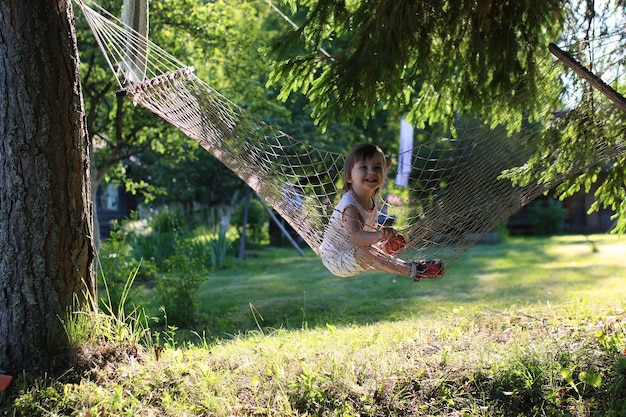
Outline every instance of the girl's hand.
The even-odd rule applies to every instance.
[[[396,230],[390,227],[384,227],[379,230],[380,240],[380,241],[384,241],[392,238],[396,236],[397,232]]]

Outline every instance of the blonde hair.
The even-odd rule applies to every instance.
[[[380,147],[373,144],[366,143],[355,146],[346,156],[344,166],[343,191],[344,193],[348,191],[352,188],[352,184],[350,182],[350,174],[352,169],[356,163],[373,158],[377,155],[381,156],[384,164],[383,168],[385,176],[386,177],[388,166],[389,168],[389,161],[387,157]],[[380,192],[380,187],[376,190],[376,194]]]

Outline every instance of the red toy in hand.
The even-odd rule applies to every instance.
[[[393,255],[405,248],[406,242],[405,238],[399,234],[394,237],[379,243],[378,246],[381,250],[391,255]]]

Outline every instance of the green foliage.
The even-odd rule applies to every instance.
[[[129,244],[133,247],[133,251],[135,259],[146,259],[150,262],[152,262],[160,269],[162,268],[165,261],[174,251],[174,241],[176,234],[174,233],[151,233],[135,237]]]
[[[150,206],[159,207],[169,204],[177,204],[182,206],[186,212],[190,213],[195,205],[209,207],[232,204],[232,197],[241,193],[244,187],[243,182],[230,170],[205,150],[192,141],[188,141],[181,146],[181,150],[176,155],[165,158],[160,155],[149,153],[142,154],[142,161],[150,167],[151,183],[166,191],[154,199]]]
[[[94,188],[104,180],[125,185],[128,192],[139,193],[149,200],[162,192],[147,181],[141,165],[136,163],[135,155],[150,149],[155,142],[160,142],[161,154],[171,149],[172,154],[177,147],[176,142],[181,140],[182,135],[172,136],[176,129],[163,122],[158,122],[150,111],[135,105],[125,98],[116,96],[115,92],[119,87],[82,14],[78,13],[75,24],[80,58],[81,86],[85,103],[87,128],[94,142],[92,155],[94,172],[92,179]],[[104,0],[98,4],[118,16],[121,16],[122,0]]]
[[[49,386],[40,386],[27,392],[15,401],[15,408],[20,410],[20,416],[29,416],[36,417],[49,415],[48,411],[39,405],[41,403],[45,403],[47,409],[52,409],[65,411],[69,408],[64,397],[63,388],[62,384],[57,383]]]
[[[293,95],[285,104],[275,99],[276,92],[266,87],[267,75],[270,71],[268,59],[262,52],[280,33],[284,20],[266,4],[247,0],[221,1],[180,0],[176,2],[154,2],[150,4],[150,39],[170,53],[196,68],[199,77],[207,81],[217,90],[258,118],[296,137],[303,142],[343,153],[357,143],[375,140],[391,152],[397,147],[397,117],[391,114],[392,124],[387,123],[389,115],[379,111],[370,122],[351,124],[331,123],[323,136],[312,121],[302,95]],[[117,85],[81,14],[77,23],[82,63],[81,72],[86,103],[88,128],[97,145],[94,152],[95,163],[94,188],[103,180],[123,184],[128,192],[140,194],[144,202],[157,206],[178,202],[188,214],[198,205],[231,204],[230,197],[243,190],[243,183],[226,167],[194,142],[173,127],[147,111],[114,94]],[[98,4],[118,16],[122,7],[122,0],[107,0]]]
[[[505,409],[510,410],[512,416],[524,410],[540,408],[544,400],[543,389],[553,380],[551,373],[552,371],[546,363],[542,363],[542,359],[538,356],[529,355],[516,358],[499,365],[504,367],[497,372],[497,380],[493,382],[494,396],[502,401]]]
[[[101,298],[97,301],[101,308],[107,308],[113,311],[118,311],[122,306],[127,307],[138,304],[138,287],[127,287],[127,283],[137,277],[141,280],[151,280],[156,274],[154,263],[129,256],[130,251],[126,239],[126,231],[115,221],[109,238],[102,243],[98,257],[97,281],[100,288],[105,290],[106,299]]]
[[[598,189],[592,212],[603,206],[617,210],[615,232],[626,231],[626,193],[623,183],[626,162],[623,157],[614,157],[610,151],[623,149],[623,129],[626,113],[594,91],[584,80],[565,76],[562,68],[545,59],[547,44],[562,39],[574,52],[591,57],[590,67],[602,76],[603,70],[617,91],[623,90],[623,79],[611,76],[615,63],[623,61],[623,47],[597,53],[588,48],[590,37],[602,37],[609,32],[617,33],[623,25],[624,2],[608,2],[602,7],[590,1],[573,2],[547,1],[510,2],[504,0],[485,2],[396,1],[340,2],[329,0],[309,0],[301,2],[288,1],[299,28],[289,32],[273,45],[275,60],[270,80],[272,84],[281,87],[281,98],[285,99],[297,91],[307,97],[317,123],[323,127],[336,120],[368,120],[382,108],[408,115],[415,126],[451,126],[459,115],[480,116],[487,125],[506,125],[508,129],[520,129],[527,121],[540,122],[548,129],[537,135],[538,141],[528,162],[509,173],[515,182],[523,184],[554,184],[566,180],[556,196],[561,199],[588,185],[602,163],[611,173]],[[584,167],[590,167],[582,176],[571,178],[571,173]],[[572,95],[577,97],[574,105],[565,103]]]
[[[216,226],[216,238],[209,242],[210,247],[210,251],[211,263],[214,269],[220,269],[225,265],[228,253],[229,243],[227,236],[227,227]]]
[[[139,230],[129,233],[128,242],[132,248],[135,259],[144,259],[154,263],[160,269],[162,269],[167,258],[171,256],[175,253],[176,238],[188,232],[186,219],[181,210],[172,210],[165,207],[155,211],[148,221],[146,230]]]
[[[540,235],[553,235],[562,232],[567,210],[561,203],[553,198],[549,198],[545,200],[541,200],[531,203],[528,209],[529,215],[529,220],[533,228],[533,233]]]
[[[616,359],[617,365],[615,366],[614,379],[609,381],[607,388],[611,396],[612,401],[611,408],[612,410],[607,413],[607,416],[622,416],[626,414],[626,359],[621,355]]]
[[[268,229],[267,224],[269,220],[269,215],[264,207],[258,199],[254,198],[249,199],[247,226],[247,232],[251,242],[260,243],[267,240],[267,233]],[[241,235],[243,232],[242,228],[246,206],[245,199],[239,206],[237,211],[234,214],[231,220],[237,227]]]
[[[596,199],[590,208],[589,212],[597,211],[602,206],[609,207],[617,213],[614,218],[616,221],[614,232],[621,234],[626,233],[626,186],[624,180],[626,176],[626,157],[616,158],[614,162],[604,167],[607,172],[607,176],[598,187],[594,195]]]
[[[579,398],[586,394],[588,395],[588,390],[597,389],[602,386],[602,375],[596,372],[578,371],[576,365],[574,365],[569,368],[561,368],[560,373],[567,388],[571,389],[576,395]]]
[[[94,189],[103,180],[124,184],[128,192],[141,194],[145,202],[154,201],[158,204],[177,202],[190,206],[194,203],[208,204],[217,203],[241,186],[241,182],[220,163],[177,129],[131,101],[115,95],[118,86],[83,16],[79,12],[76,25],[81,61],[81,78],[87,113],[86,118],[89,132],[94,138]],[[288,111],[277,100],[268,100],[268,92],[265,87],[267,64],[260,50],[266,38],[276,32],[265,19],[268,15],[277,18],[265,4],[246,0],[222,1],[181,0],[176,2],[154,2],[150,4],[150,39],[173,55],[196,67],[200,77],[210,82],[212,86],[240,105],[252,110],[256,114],[282,114],[288,119]],[[122,0],[104,0],[98,4],[116,16],[121,16]]]
[[[154,302],[166,310],[170,320],[177,325],[191,326],[197,317],[198,289],[206,281],[209,271],[225,267],[228,258],[230,240],[227,234],[230,225],[212,215],[209,221],[211,226],[208,232],[204,227],[196,231],[191,228],[192,223],[181,211],[163,208],[157,211],[144,223],[132,220],[114,229],[110,238],[103,243],[101,253],[101,275],[105,285],[108,300],[101,300],[104,306],[113,311],[117,311],[117,306],[125,304],[120,301],[123,296],[127,306],[131,304],[127,300],[133,298],[133,304],[146,289],[139,287],[125,287],[130,276],[150,285],[156,281]]]
[[[150,345],[148,319],[144,310],[135,305],[131,308],[127,305],[133,286],[139,266],[134,274],[130,275],[124,285],[121,291],[117,306],[113,305],[110,296],[105,304],[104,310],[104,314],[100,313],[94,321],[102,327],[95,331],[91,329],[90,337],[97,337],[97,335],[116,344],[129,344],[133,346],[140,344]],[[88,324],[90,320],[86,322]]]
[[[558,1],[509,2],[501,1],[485,3],[466,1],[452,4],[435,0],[417,2],[410,0],[395,1],[391,7],[386,1],[358,2],[338,2],[330,0],[312,0],[298,3],[307,13],[306,19],[300,19],[299,28],[284,36],[273,48],[277,59],[270,82],[282,85],[281,97],[286,97],[293,92],[302,91],[310,100],[316,121],[324,126],[333,119],[350,120],[357,116],[367,120],[382,105],[392,108],[412,107],[411,113],[422,116],[417,123],[433,123],[451,120],[452,112],[479,114],[486,103],[492,103],[494,98],[514,90],[534,91],[546,87],[532,80],[523,86],[517,85],[520,78],[535,70],[546,44],[556,38],[565,16],[565,5]]]
[[[185,230],[187,226],[186,218],[181,210],[171,209],[168,207],[163,207],[160,209],[155,211],[149,220],[148,225],[152,232],[157,233],[176,233]]]
[[[270,249],[212,278],[209,288],[215,299],[201,299],[206,304],[229,301],[230,311],[210,310],[204,313],[225,320],[229,314],[239,314],[238,306],[256,299],[258,321],[248,328],[243,324],[215,330],[217,337],[200,334],[184,339],[178,326],[167,323],[134,349],[125,343],[115,347],[111,340],[139,341],[133,320],[104,320],[104,315],[75,314],[84,337],[71,340],[88,343],[75,346],[83,358],[72,371],[46,378],[26,373],[17,375],[12,387],[0,395],[0,413],[13,416],[90,415],[258,415],[427,416],[441,415],[494,416],[623,416],[626,410],[625,316],[619,307],[622,301],[624,244],[614,235],[593,236],[599,251],[593,253],[584,237],[511,238],[507,244],[477,245],[439,282],[393,281],[380,273],[348,280],[331,277],[315,257],[301,258],[295,251]],[[309,326],[302,326],[303,307]]]
[[[598,99],[586,91],[577,107],[568,111],[550,122],[537,138],[536,149],[524,165],[511,171],[509,175],[515,183],[525,185],[534,183],[541,184],[559,184],[556,188],[555,196],[560,200],[582,190],[590,192],[595,188],[594,195],[596,199],[589,210],[590,213],[599,210],[602,206],[611,208],[616,211],[616,223],[615,232],[622,233],[626,228],[626,207],[624,203],[626,195],[623,179],[626,168],[626,160],[624,156],[612,157],[610,153],[619,150],[623,139],[623,133],[620,129],[626,121],[626,113],[614,106],[598,105]],[[571,176],[572,171],[576,168],[588,167],[578,175]],[[603,121],[603,123],[591,123],[590,121]],[[607,175],[600,181],[603,172]]]
[[[122,287],[111,292],[109,288],[115,287],[104,284],[105,297],[100,300],[102,307],[91,310],[75,309],[69,312],[62,322],[71,345],[75,347],[84,344],[98,344],[104,342],[119,346],[135,346],[140,345],[151,346],[149,320],[144,310],[138,306],[130,304],[133,287],[139,266],[135,271],[128,276]]]
[[[155,291],[158,301],[167,313],[168,320],[178,325],[192,325],[196,318],[198,303],[198,290],[201,284],[207,280],[209,256],[209,246],[201,242],[188,239],[176,239],[174,254],[164,261],[164,273],[158,276]]]
[[[625,329],[620,327],[620,331],[616,332],[608,332],[607,329],[603,329],[597,332],[596,332],[595,336],[600,344],[608,353],[617,354],[623,353],[626,342],[625,338],[626,334]]]

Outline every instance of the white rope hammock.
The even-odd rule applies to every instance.
[[[124,94],[134,102],[148,109],[177,127],[234,172],[277,211],[318,255],[328,219],[341,194],[343,155],[308,146],[254,118],[197,77],[193,70],[148,40],[145,33],[136,32],[98,6],[77,0]],[[394,226],[408,241],[401,258],[441,258],[448,268],[462,253],[515,212],[564,179],[577,175],[589,167],[626,152],[623,129],[615,129],[598,139],[595,153],[584,161],[569,161],[569,169],[547,183],[532,182],[525,186],[517,186],[501,175],[507,170],[522,167],[544,135],[559,132],[565,119],[549,119],[553,104],[564,98],[546,88],[546,108],[542,125],[521,120],[513,133],[501,126],[490,129],[478,123],[468,123],[458,126],[455,138],[435,137],[398,155],[407,181],[406,188],[394,183],[395,169],[389,173],[390,179],[381,194],[386,215],[396,219]],[[563,66],[546,58],[546,85],[551,84],[557,67],[562,74]],[[603,120],[582,120],[590,125],[590,131],[604,129]],[[599,95],[598,108],[612,105]],[[549,159],[560,157],[556,154],[547,159],[546,170],[550,168]]]

